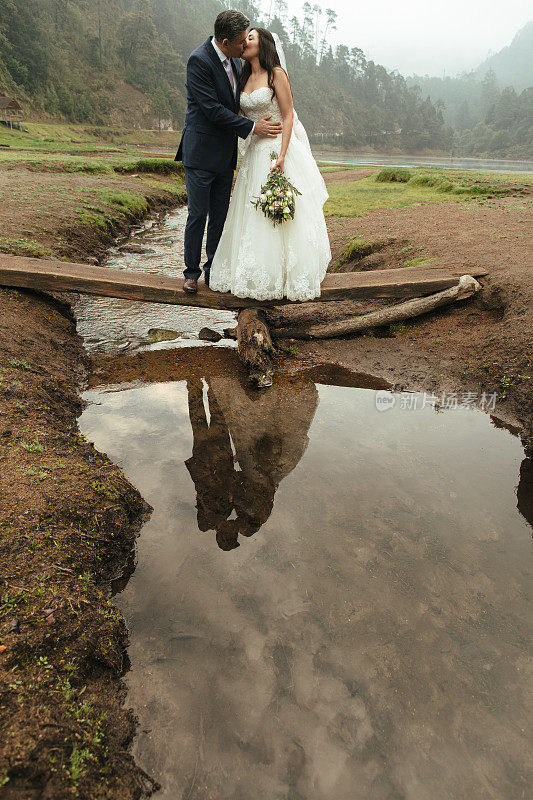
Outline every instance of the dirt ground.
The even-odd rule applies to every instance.
[[[338,182],[358,180],[379,171],[379,168],[363,168],[359,169],[353,169],[341,170],[325,174],[324,177],[326,184]]]
[[[119,677],[126,665],[127,630],[107,599],[133,567],[134,538],[149,508],[116,466],[80,436],[75,422],[83,407],[79,395],[88,380],[88,364],[68,306],[45,295],[0,288],[0,783],[3,798],[78,798],[125,800],[149,793],[151,782],[135,765],[127,749],[136,727],[133,715],[123,709],[124,688]],[[348,339],[296,344],[297,356],[279,360],[279,369],[291,373],[327,364],[377,376],[398,388],[444,391],[498,392],[495,415],[520,432],[527,449],[533,446],[533,246],[531,218],[532,197],[499,199],[423,205],[376,212],[357,218],[327,218],[335,262],[348,240],[359,235],[376,246],[365,259],[344,265],[342,269],[400,268],[407,258],[425,257],[433,266],[474,264],[488,269],[480,298],[401,326]],[[99,259],[115,235],[124,234],[136,219],[119,215],[107,231],[92,231],[78,222],[71,195],[102,186],[140,191],[141,178],[33,172],[22,168],[0,171],[0,225],[3,237],[28,237],[48,247],[55,256],[80,260]],[[153,213],[176,204],[175,196],[145,184]],[[345,171],[328,175],[328,181],[347,179]],[[49,201],[44,209],[38,194],[46,191]],[[21,194],[13,195],[14,178]]]
[[[114,217],[107,231],[96,226],[80,225],[79,215],[92,206],[106,207],[99,193],[103,190],[138,193],[147,196],[151,214],[170,208],[176,204],[176,197],[170,192],[164,190],[163,184],[169,182],[167,177],[146,174],[115,176],[106,173],[60,172],[33,166],[0,164],[0,253],[3,241],[24,239],[35,242],[58,258],[94,262],[105,254],[111,235],[126,234],[133,219],[126,214],[109,214]],[[21,249],[19,253],[33,255]]]

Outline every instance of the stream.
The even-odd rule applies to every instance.
[[[443,409],[422,393],[392,392],[382,379],[329,366],[275,379],[273,388],[262,392],[248,388],[229,343],[207,346],[196,337],[203,325],[218,330],[233,325],[233,313],[80,296],[73,306],[87,351],[106,369],[95,369],[83,397],[88,404],[79,421],[80,431],[121,468],[153,509],[137,540],[135,570],[113,598],[127,625],[130,637],[127,703],[140,720],[132,751],[137,763],[160,782],[159,800],[413,800],[527,798],[531,783],[527,672],[530,649],[531,527],[533,520],[530,468],[517,435],[489,414],[464,405]],[[111,249],[108,265],[178,274],[186,209],[179,209],[135,232],[127,244],[144,252]]]

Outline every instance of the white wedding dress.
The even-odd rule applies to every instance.
[[[281,146],[281,134],[276,138],[263,138],[251,133],[240,148],[243,158],[235,185],[222,235],[211,266],[210,277],[210,289],[223,292],[228,291],[238,297],[246,297],[261,300],[287,298],[294,301],[304,301],[319,297],[321,283],[331,258],[330,244],[322,208],[328,196],[325,184],[311,151],[305,130],[294,111],[294,125],[285,159],[284,175],[302,194],[295,197],[295,218],[275,227],[251,201],[258,197],[270,171],[272,150],[279,154]],[[277,98],[271,100],[272,90],[268,87],[260,87],[249,94],[241,93],[241,113],[255,121],[271,113],[273,120],[283,122]]]

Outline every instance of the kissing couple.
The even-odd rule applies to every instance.
[[[320,285],[332,256],[323,210],[328,195],[324,181],[312,153],[306,132],[295,111],[283,49],[279,37],[262,28],[249,28],[250,21],[239,11],[225,10],[215,19],[214,34],[192,52],[188,60],[186,74],[187,104],[185,122],[178,151],[174,160],[183,162],[188,200],[188,213],[184,243],[185,271],[184,291],[197,292],[203,239],[207,217],[206,261],[203,266],[205,282],[212,290],[231,293],[238,297],[262,300],[287,298],[294,301],[306,301],[320,296]],[[277,168],[296,189],[294,217],[276,226],[254,205],[270,172]],[[238,153],[242,155],[241,166],[231,194]]]

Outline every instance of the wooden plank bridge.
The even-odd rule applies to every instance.
[[[229,293],[214,292],[200,282],[197,294],[187,294],[182,290],[183,278],[55,260],[0,254],[0,285],[46,291],[67,291],[156,303],[224,309],[241,309],[247,307],[289,305],[289,300],[261,301],[239,298]],[[328,273],[323,281],[320,301],[333,301],[359,299],[403,299],[428,295],[455,286],[460,276],[466,273],[476,278],[486,275],[486,271],[467,265],[453,265],[445,268],[422,265],[408,268],[344,273]]]

